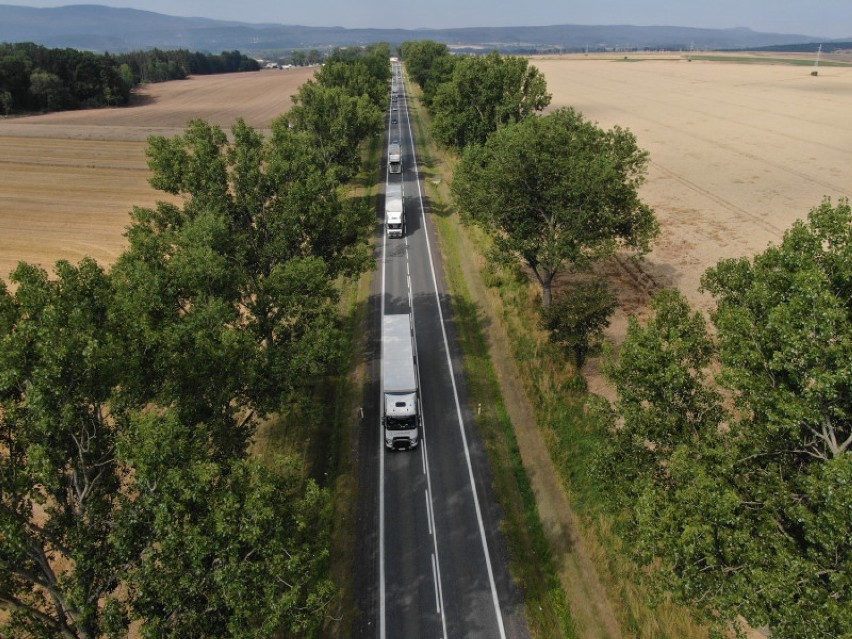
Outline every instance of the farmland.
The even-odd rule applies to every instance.
[[[739,64],[735,62],[688,60],[682,56],[596,59],[577,55],[554,59],[536,59],[532,62],[544,73],[553,99],[549,109],[570,105],[606,129],[617,125],[631,130],[650,155],[649,172],[640,194],[656,211],[661,225],[661,238],[638,269],[624,260],[609,265],[610,275],[619,279],[623,307],[610,328],[610,338],[618,340],[626,325],[626,313],[641,312],[648,302],[648,293],[667,287],[678,287],[696,305],[708,309],[710,301],[698,291],[701,274],[721,258],[751,256],[780,241],[784,231],[827,196],[835,200],[852,194],[852,108],[852,67],[820,67],[817,77],[810,74],[812,68],[785,64]]]
[[[256,129],[267,129],[274,118],[290,108],[292,96],[303,82],[313,76],[314,69],[304,68],[253,73],[194,77],[187,80],[148,85],[138,92],[131,107],[57,113],[0,120],[0,277],[6,279],[20,259],[49,268],[58,258],[76,262],[87,254],[106,266],[114,261],[125,246],[122,232],[129,221],[128,214],[133,206],[153,206],[157,200],[170,197],[149,187],[145,152],[149,135],[171,136],[180,132],[189,119],[200,118],[228,129],[239,116]]]
[[[626,261],[614,261],[606,267],[619,284],[623,308],[609,336],[619,340],[627,313],[644,312],[650,292],[666,287],[677,286],[695,303],[707,307],[710,302],[697,291],[700,275],[720,258],[751,255],[780,240],[784,231],[826,195],[834,199],[848,195],[852,184],[852,167],[848,160],[852,131],[852,68],[823,68],[815,78],[806,67],[663,58],[593,60],[577,57],[534,61],[544,73],[554,98],[551,108],[571,105],[604,127],[619,125],[633,130],[641,146],[650,152],[650,172],[641,195],[658,212],[662,233],[656,247],[638,267]],[[146,87],[132,108],[56,114],[0,121],[0,276],[5,277],[21,259],[48,266],[59,257],[76,261],[88,254],[105,264],[113,262],[124,246],[122,233],[133,205],[150,206],[165,196],[148,187],[145,148],[148,135],[176,135],[189,119],[198,117],[226,128],[239,116],[258,129],[265,129],[275,116],[286,110],[299,84],[311,76],[311,69],[201,78]]]

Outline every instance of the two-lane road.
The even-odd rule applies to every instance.
[[[499,513],[491,493],[490,472],[469,411],[449,303],[427,217],[405,93],[398,80],[399,94],[389,118],[389,140],[399,140],[402,148],[403,174],[388,174],[386,179],[403,184],[407,229],[403,239],[388,239],[384,233],[383,215],[379,213],[380,240],[377,255],[380,270],[371,317],[371,374],[361,441],[361,497],[359,517],[361,536],[356,550],[357,600],[361,613],[353,635],[383,639],[450,638],[515,639],[529,636],[522,615],[521,596],[509,577],[505,543],[499,530]],[[413,451],[393,452],[384,450],[380,400],[381,314],[412,313],[421,393],[422,421],[421,446]]]

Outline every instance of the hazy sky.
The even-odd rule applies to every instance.
[[[710,28],[748,27],[756,31],[791,33],[832,38],[852,38],[852,0],[418,0],[191,0],[74,0],[62,2],[46,0],[0,0],[4,4],[34,7],[53,7],[74,4],[100,4],[116,7],[128,7],[179,16],[192,16],[255,23],[269,23],[323,26],[396,28],[445,28],[475,26],[519,26],[567,24],[600,25],[625,24],[642,26],[659,25]]]

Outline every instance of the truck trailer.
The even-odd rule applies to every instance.
[[[402,169],[401,162],[401,148],[399,142],[390,142],[388,149],[388,157],[389,173],[401,173]]]
[[[401,183],[388,183],[385,196],[385,222],[387,238],[402,238],[405,233],[405,220],[403,190]]]
[[[383,316],[382,335],[382,370],[383,424],[385,444],[388,449],[394,450],[411,449],[419,445],[419,393],[414,344],[410,314],[391,314]]]

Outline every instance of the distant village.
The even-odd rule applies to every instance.
[[[262,69],[287,69],[295,67],[313,66],[317,66],[321,65],[327,53],[324,53],[318,49],[312,49],[307,51],[299,50],[294,50],[288,53],[267,52],[268,57],[254,58]]]

